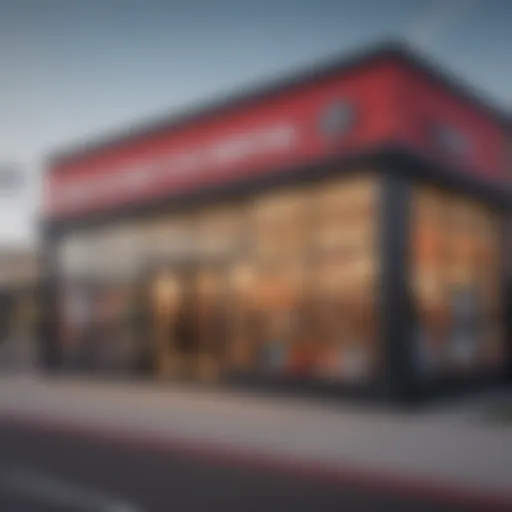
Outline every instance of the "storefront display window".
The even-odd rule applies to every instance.
[[[103,368],[112,370],[131,367],[136,357],[137,343],[134,317],[135,301],[134,296],[143,258],[140,250],[143,246],[138,239],[139,230],[137,225],[124,225],[77,234],[61,247],[60,260],[62,276],[59,297],[60,308],[59,321],[62,343],[67,364],[99,370]]]
[[[378,286],[379,256],[376,243],[378,192],[377,182],[371,179],[362,178],[343,181],[322,187],[317,191],[313,243],[313,275],[314,319],[320,334],[317,349],[316,375],[332,380],[359,381],[368,381],[377,369],[379,349],[377,345],[376,292]]]
[[[190,216],[182,215],[173,215],[175,216],[160,217],[146,221],[140,226],[140,231],[139,242],[143,250],[144,263],[151,261],[161,261],[165,260],[172,261],[181,260],[185,258],[190,258],[196,250],[196,246],[192,228],[192,220]]]
[[[309,204],[310,196],[300,191],[285,191],[256,199],[252,205],[251,226],[254,231],[254,257],[259,261],[268,261],[279,260],[286,265],[285,261],[304,258],[307,250],[306,246],[309,229],[308,225],[311,214]]]
[[[306,330],[304,323],[303,309],[304,293],[303,280],[304,272],[302,268],[297,265],[286,268],[279,264],[274,265],[261,263],[258,268],[257,281],[255,290],[256,298],[256,313],[259,323],[257,330],[258,335],[257,348],[259,356],[259,366],[266,371],[282,373],[302,373],[307,372],[307,348],[304,338]]]
[[[193,221],[192,228],[192,235],[197,239],[197,257],[199,261],[218,260],[231,261],[239,256],[246,248],[246,239],[247,235],[246,222],[246,215],[245,205],[238,205],[238,207],[224,208],[213,208],[200,211]]]
[[[158,376],[166,376],[176,374],[182,365],[182,355],[178,337],[178,318],[183,306],[184,288],[182,280],[170,268],[162,268],[157,271],[155,275],[151,277],[149,296],[151,316],[150,321],[150,328],[148,332],[147,341],[150,346],[149,354]]]
[[[501,255],[501,241],[498,215],[476,202],[431,188],[423,187],[416,190],[413,200],[412,257],[412,280],[414,284],[414,295],[419,311],[417,356],[420,360],[420,368],[429,369],[431,375],[480,370],[491,364],[500,364],[501,344],[499,331],[500,277],[502,270]]]
[[[307,373],[310,362],[307,352],[307,327],[304,315],[305,289],[305,279],[307,270],[309,223],[310,213],[309,202],[311,197],[299,190],[290,190],[256,198],[252,203],[250,220],[254,235],[251,255],[254,271],[254,301],[255,335],[253,339],[256,367],[264,371],[283,375],[292,374],[297,375]]]
[[[257,278],[254,263],[241,261],[231,266],[228,278],[227,309],[227,320],[228,324],[227,335],[227,359],[228,367],[236,371],[245,371],[252,370],[256,364],[257,350],[256,341],[257,337],[256,328],[256,286]]]
[[[250,199],[243,204],[205,208],[189,214],[159,218],[85,234],[73,241],[71,256],[67,253],[68,267],[78,276],[84,269],[99,285],[94,294],[87,297],[89,325],[94,327],[102,366],[112,366],[128,359],[128,343],[114,344],[111,339],[127,337],[130,323],[118,321],[133,302],[132,296],[144,271],[157,265],[163,271],[151,276],[149,299],[151,326],[146,336],[158,374],[180,374],[180,365],[192,365],[202,375],[225,369],[344,381],[368,382],[375,374],[380,353],[377,344],[376,292],[379,276],[379,256],[376,242],[379,190],[376,178],[359,177],[325,183],[312,188],[277,191]]]

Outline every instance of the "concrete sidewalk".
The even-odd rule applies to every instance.
[[[143,439],[183,446],[213,447],[250,456],[280,460],[302,467],[329,468],[330,472],[379,475],[390,482],[402,482],[401,487],[422,485],[427,489],[486,496],[512,505],[512,428],[496,426],[467,416],[436,410],[413,413],[399,413],[366,406],[324,404],[306,399],[276,398],[220,391],[205,391],[173,385],[159,386],[149,384],[120,382],[95,382],[78,379],[47,379],[35,376],[0,376],[0,419],[14,418],[18,421],[35,421],[45,424],[76,426],[84,431],[102,431],[113,436]]]

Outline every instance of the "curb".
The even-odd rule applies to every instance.
[[[35,413],[1,412],[0,417],[0,426],[10,426],[33,429],[50,433],[61,433],[106,442],[128,445],[138,449],[179,454],[219,463],[266,470],[291,475],[306,480],[348,486],[355,490],[385,494],[418,500],[436,505],[451,505],[469,510],[496,511],[510,512],[512,508],[512,495],[476,489],[467,485],[454,484],[428,479],[423,480],[416,477],[352,465],[345,465],[314,461],[292,456],[266,453],[220,441],[205,441],[179,436],[169,436],[157,435],[136,429],[119,431],[112,426],[85,425],[71,419],[57,419],[45,418]]]

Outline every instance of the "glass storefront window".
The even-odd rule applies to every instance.
[[[227,358],[228,366],[235,370],[246,371],[254,368],[256,356],[255,308],[256,302],[256,287],[257,275],[253,264],[242,261],[231,265],[228,280],[228,304],[227,311],[228,315],[227,352]]]
[[[375,223],[377,203],[376,180],[362,178],[358,179],[350,178],[337,182],[324,184],[314,191],[313,206],[314,226],[312,242],[317,251],[327,250],[341,246],[348,246],[359,243],[366,244],[371,251],[375,236]]]
[[[484,368],[491,359],[497,365],[500,340],[499,327],[500,279],[502,268],[500,252],[501,244],[499,215],[475,201],[427,187],[418,187],[413,196],[412,267],[412,280],[414,284],[414,293],[419,312],[419,324],[417,328],[417,354],[421,368],[428,370],[428,374],[432,376],[456,372],[467,372]]]
[[[140,233],[139,237],[140,243],[143,249],[143,256],[146,261],[178,260],[189,257],[194,254],[196,249],[192,232],[192,221],[190,216],[182,215],[173,215],[175,216],[163,217],[149,220],[140,226]]]
[[[307,373],[310,362],[304,313],[306,266],[308,254],[308,243],[310,212],[310,196],[302,190],[279,191],[256,199],[251,204],[252,214],[250,219],[253,232],[252,258],[255,278],[253,297],[255,330],[254,345],[256,367],[264,371],[282,374],[302,374]]]
[[[308,224],[310,213],[308,206],[308,196],[301,191],[285,191],[256,199],[252,205],[251,226],[254,230],[253,250],[255,258],[260,261],[277,259],[276,260],[290,259],[296,257],[303,258],[306,248],[306,240],[308,233]]]
[[[298,265],[284,267],[280,264],[268,264],[260,263],[257,272],[257,281],[255,285],[255,315],[258,320],[257,337],[258,366],[263,370],[285,374],[290,372],[295,374],[306,372],[308,363],[305,344],[303,338],[305,331],[304,318],[302,309],[304,297],[303,277],[304,273],[303,268]]]
[[[150,345],[158,371],[164,374],[180,370],[188,356],[198,359],[201,372],[224,367],[246,371],[257,371],[322,379],[369,381],[374,376],[379,354],[377,343],[376,292],[379,277],[378,224],[379,183],[371,176],[329,182],[306,189],[283,190],[265,194],[242,203],[206,208],[190,213],[161,217],[76,236],[75,250],[104,290],[90,299],[90,317],[97,318],[91,325],[104,325],[104,336],[114,336],[114,322],[110,321],[130,294],[122,292],[126,286],[137,287],[143,271],[157,266],[164,270],[150,278],[150,293],[147,298],[151,324],[145,344]]]
[[[213,208],[199,212],[192,227],[193,233],[197,240],[198,260],[219,259],[226,261],[236,258],[246,249],[246,239],[247,234],[246,225],[245,205],[238,205],[237,207]]]
[[[342,381],[369,381],[376,371],[379,357],[379,349],[377,345],[376,293],[379,276],[379,254],[376,241],[377,232],[378,189],[376,180],[364,178],[351,178],[320,186],[314,193],[315,212],[312,241],[313,257],[312,277],[313,317],[318,336],[315,374],[321,378]]]
[[[317,375],[336,380],[367,380],[375,370],[378,362],[377,329],[375,295],[376,288],[375,275],[370,278],[367,270],[359,275],[354,270],[354,265],[342,256],[329,255],[329,257],[319,258],[315,264],[316,272],[315,276],[314,305],[316,325],[320,334],[317,348],[318,358],[316,371]]]

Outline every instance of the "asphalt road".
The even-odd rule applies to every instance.
[[[309,478],[221,461],[195,455],[165,451],[79,435],[58,433],[34,428],[0,424],[0,512],[175,512],[224,511],[267,512],[276,510],[305,512],[342,511],[408,511],[422,512],[433,510],[440,512],[467,510],[436,503],[419,502],[408,498],[347,488],[337,483],[313,480]]]

